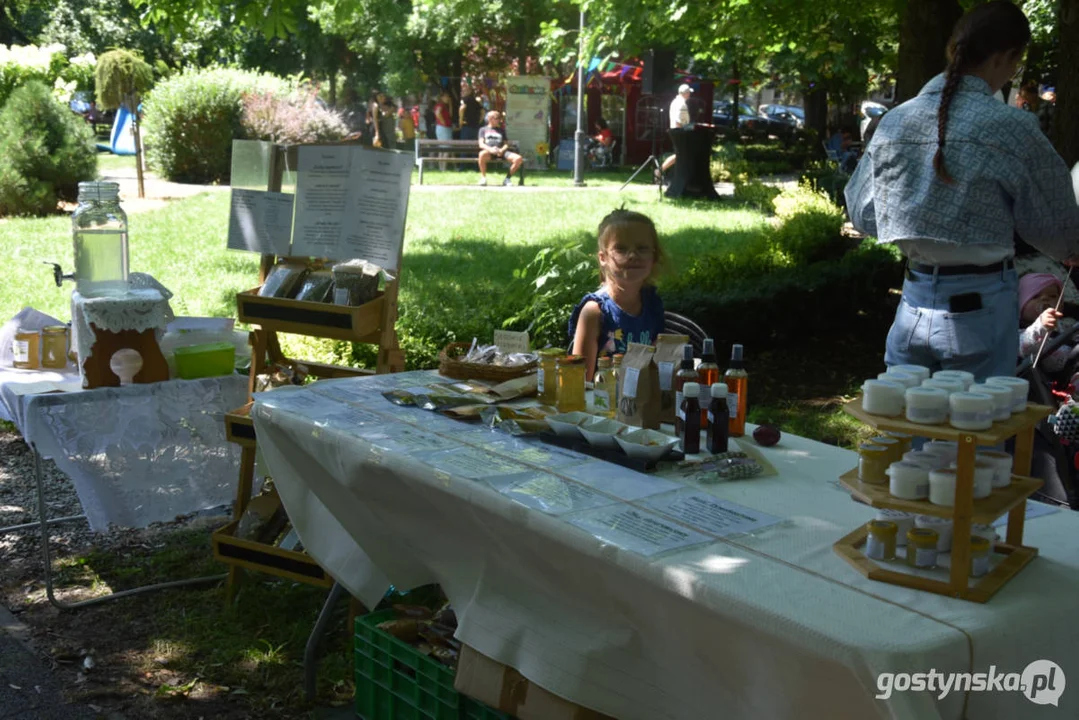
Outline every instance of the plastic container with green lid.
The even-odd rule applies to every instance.
[[[176,369],[178,377],[185,379],[193,379],[231,374],[234,370],[235,356],[235,346],[229,342],[215,342],[202,344],[179,347],[175,350]]]

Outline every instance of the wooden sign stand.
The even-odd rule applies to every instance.
[[[853,498],[870,506],[952,519],[953,535],[948,580],[935,579],[890,568],[907,568],[900,560],[883,565],[863,554],[868,533],[865,524],[832,545],[834,551],[869,579],[984,604],[1037,555],[1037,549],[1023,545],[1026,499],[1043,485],[1042,480],[1028,477],[1031,466],[1035,425],[1053,412],[1052,408],[1035,404],[984,431],[964,431],[945,425],[934,426],[913,423],[901,418],[888,418],[865,413],[859,397],[844,405],[845,412],[877,430],[958,442],[957,483],[954,507],[935,505],[926,500],[905,500],[891,496],[887,486],[861,483],[856,469],[841,476],[840,481],[851,493]],[[973,490],[976,449],[980,446],[997,446],[1015,436],[1012,483],[1006,487],[993,489],[990,497],[974,500]],[[1009,515],[1005,543],[996,543],[991,552],[1008,556],[985,575],[972,584],[969,577],[972,524],[990,524],[1005,514]]]
[[[302,364],[309,374],[321,379],[351,377],[404,371],[404,359],[395,328],[397,313],[400,267],[396,275],[373,300],[361,306],[347,306],[258,296],[258,287],[237,294],[238,320],[255,328],[251,333],[252,354],[248,402],[241,408],[226,414],[226,435],[229,440],[241,446],[241,467],[232,521],[213,534],[214,556],[230,566],[226,601],[232,602],[242,569],[253,570],[323,587],[330,587],[334,581],[307,553],[283,549],[235,537],[234,533],[250,501],[254,477],[257,440],[250,415],[257,377],[275,364]],[[375,369],[364,369],[288,359],[282,351],[278,336],[281,332],[378,345],[378,354]],[[274,146],[268,191],[280,192],[285,167],[297,168],[298,147]],[[259,287],[264,283],[276,261],[276,256],[263,254],[260,262]]]

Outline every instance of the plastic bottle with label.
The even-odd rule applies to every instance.
[[[728,451],[729,441],[729,420],[728,391],[725,383],[715,382],[710,389],[710,403],[707,413],[706,451],[712,454],[720,454]]]
[[[709,393],[712,385],[720,381],[720,368],[717,363],[713,338],[705,338],[703,342],[701,361],[697,368],[701,387],[702,425],[707,422],[706,416],[710,403]]]
[[[701,433],[699,397],[700,393],[700,385],[696,382],[686,382],[681,394],[682,398],[679,408],[682,418],[681,431],[679,435],[683,452],[687,454],[700,454],[700,440]]]
[[[693,348],[691,344],[685,344],[683,351],[683,357],[680,366],[673,379],[673,389],[675,393],[675,434],[681,436],[682,428],[685,418],[682,409],[684,386],[688,383],[699,383],[699,374],[694,368]]]
[[[728,390],[728,398],[730,410],[729,433],[731,437],[743,437],[745,430],[747,398],[748,375],[744,368],[743,348],[742,344],[733,344],[730,365],[724,376],[724,380]]]

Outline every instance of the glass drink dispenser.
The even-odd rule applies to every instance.
[[[127,217],[119,203],[119,184],[114,182],[95,182],[79,182],[78,205],[72,217],[75,266],[74,277],[78,291],[84,298],[116,293],[126,291],[129,271]]]

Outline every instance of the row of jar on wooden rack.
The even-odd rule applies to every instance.
[[[911,436],[899,433],[888,433],[859,445],[858,479],[863,483],[889,486],[889,493],[896,498],[912,500],[926,499],[932,504],[950,507],[954,505],[957,480],[958,444],[952,441],[935,440],[927,443],[919,450],[911,450]],[[985,449],[976,452],[974,471],[973,498],[978,499],[988,497],[994,488],[1007,487],[1011,482],[1012,456],[1004,452]]]
[[[905,558],[907,565],[917,568],[928,569],[938,566],[939,555],[951,552],[953,533],[952,521],[934,516],[920,515],[895,510],[885,509],[879,511],[876,518],[867,524],[868,534],[864,552],[867,557],[876,560],[897,560],[897,549],[905,548]],[[982,577],[989,569],[989,559],[991,546],[999,539],[995,529],[991,525],[973,524],[971,530],[970,577]]]
[[[946,422],[958,429],[976,431],[990,429],[995,421],[1007,420],[1012,414],[1024,412],[1030,385],[1026,379],[1004,376],[989,377],[984,383],[975,384],[973,375],[967,371],[943,370],[931,374],[928,368],[915,365],[899,365],[891,367],[875,379],[866,380],[862,387],[862,408],[866,413],[887,417],[905,416],[908,421],[919,424],[938,425]]]

